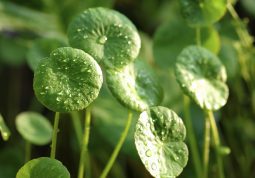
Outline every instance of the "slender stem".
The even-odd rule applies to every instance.
[[[201,46],[201,30],[198,26],[196,29],[196,42],[198,46]]]
[[[91,117],[91,108],[89,107],[86,108],[85,122],[84,133],[83,137],[82,148],[80,158],[78,174],[78,178],[83,178],[84,176],[84,172],[86,164],[87,163],[88,163],[89,154],[88,153],[88,147],[90,131]]]
[[[75,132],[79,145],[80,148],[82,145],[83,130],[82,129],[80,117],[78,112],[76,111],[74,111],[70,113],[73,125]]]
[[[58,131],[59,119],[59,112],[57,112],[55,113],[54,126],[53,131],[52,142],[51,147],[50,158],[55,159],[56,152],[57,136]]]
[[[184,120],[187,127],[187,136],[189,143],[193,160],[193,163],[195,168],[196,174],[198,178],[202,178],[202,166],[199,154],[198,146],[197,145],[197,141],[195,135],[195,134],[192,123],[190,115],[190,111],[189,108],[190,102],[189,98],[184,95]]]
[[[26,141],[25,142],[25,163],[29,161],[31,158],[31,146],[32,146],[30,142]]]
[[[125,129],[124,129],[118,142],[109,160],[100,177],[101,178],[106,178],[106,177],[113,165],[123,144],[126,138],[130,127],[132,122],[132,113],[133,112],[129,111],[128,116],[127,123],[126,121]]]
[[[210,121],[208,111],[205,111],[205,118],[204,135],[204,144],[203,161],[204,174],[203,178],[207,178],[208,176],[208,169],[209,161],[210,145]]]
[[[208,114],[211,127],[212,134],[214,145],[215,143],[216,155],[217,162],[219,174],[219,178],[224,178],[223,165],[223,161],[221,156],[218,151],[218,148],[220,148],[220,139],[217,127],[214,116],[212,111],[209,111]]]

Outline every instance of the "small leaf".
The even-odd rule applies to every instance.
[[[67,169],[60,161],[53,159],[45,157],[39,157],[41,158],[34,159],[28,162],[22,167],[19,170],[16,176],[16,178],[70,178],[70,174]]]
[[[158,105],[161,101],[163,96],[162,89],[155,75],[148,65],[141,60],[135,60],[135,62],[128,65],[120,69],[106,69],[106,81],[109,88],[112,93],[120,103],[129,108],[138,111],[142,111],[152,106]]]
[[[9,129],[6,125],[4,120],[1,114],[0,115],[0,132],[4,141],[7,141],[9,138],[11,134]]]
[[[191,45],[196,43],[195,38],[196,33],[194,29],[186,25],[183,20],[177,19],[179,20],[172,20],[167,23],[162,24],[157,30],[154,36],[153,43],[153,52],[155,59],[156,63],[161,67],[165,68],[174,66],[175,60],[178,55],[186,46]],[[201,28],[201,45],[216,54],[220,51],[220,40],[218,32],[212,27]]]
[[[41,60],[49,56],[52,51],[60,47],[68,46],[62,40],[55,38],[40,38],[42,39],[35,40],[35,41],[32,45],[27,53],[27,61],[29,65],[30,68],[34,71]]]
[[[183,50],[177,58],[175,70],[176,78],[181,87],[187,95],[189,95],[201,108],[209,110],[217,110],[226,104],[228,96],[228,88],[225,83],[227,77],[225,68],[219,59],[212,53],[206,49],[201,47],[195,46],[189,46]]]
[[[225,14],[226,10],[227,1],[225,0],[207,0],[203,1],[197,0],[180,0],[180,2],[182,13],[184,18],[188,23],[189,25],[194,26],[208,26],[216,22]]]
[[[98,95],[103,82],[103,78],[101,69],[95,60],[89,55],[81,50],[68,47],[63,47],[55,50],[51,53],[50,58],[45,59],[40,62],[35,72],[34,79],[34,88],[35,94],[40,102],[44,104],[48,108],[54,111],[59,112],[66,112],[78,110],[81,110],[87,107],[92,101],[96,99]]]
[[[133,61],[138,55],[141,44],[140,38],[138,33],[132,22],[123,15],[116,11],[104,8],[98,7],[100,8],[91,8],[85,11],[76,17],[70,24],[68,28],[68,35],[69,41],[72,47],[78,48],[83,50],[88,53],[92,56],[99,62],[103,61],[104,64],[111,67],[120,67],[125,65]]]
[[[18,131],[22,136],[24,139],[33,144],[38,145],[43,145],[47,144],[51,141],[52,135],[52,131],[53,129],[51,123],[45,117],[38,113],[34,112],[23,112],[16,116],[16,127]]]
[[[137,123],[135,133],[135,144],[139,155],[143,163],[150,174],[157,178],[164,177],[174,178],[180,174],[187,163],[188,159],[188,150],[186,144],[183,142],[186,136],[186,130],[184,125],[182,121],[174,112],[167,108],[159,106],[151,108],[147,111],[142,112]]]

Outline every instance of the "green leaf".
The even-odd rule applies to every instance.
[[[188,160],[188,149],[184,141],[186,134],[186,130],[184,125],[182,121],[174,112],[167,108],[159,106],[151,108],[147,111],[142,112],[140,116],[136,127],[135,136],[135,144],[141,159],[146,168],[153,176],[158,178],[163,177],[173,178],[177,176],[181,173],[183,169],[186,165]]]
[[[16,178],[70,178],[70,174],[66,168],[60,161],[53,159],[45,157],[39,157],[41,158],[34,159],[28,162],[22,167],[19,170],[16,176]]]
[[[218,21],[225,14],[226,10],[227,0],[180,0],[181,10],[184,18],[190,26],[197,26],[199,27],[202,26],[208,26]]]
[[[128,65],[120,69],[114,69],[114,68],[106,70],[106,81],[109,88],[112,93],[120,103],[129,108],[138,111],[142,111],[152,106],[158,105],[161,101],[163,96],[162,89],[155,75],[148,65],[141,60],[135,60],[135,62]]]
[[[217,110],[226,104],[228,96],[228,88],[226,84],[225,84],[227,77],[225,68],[219,59],[212,53],[206,49],[201,47],[195,46],[189,46],[182,51],[178,57],[176,63],[175,70],[176,78],[184,92],[192,98],[201,108],[209,110]]]
[[[1,114],[0,115],[0,132],[4,141],[7,141],[9,138],[11,134],[9,129],[6,125],[4,120]]]
[[[101,69],[97,63],[90,55],[86,53],[81,50],[68,47],[63,47],[55,50],[50,54],[50,58],[45,59],[40,62],[35,72],[34,77],[34,88],[35,94],[40,102],[50,109],[57,112],[66,112],[78,110],[81,110],[87,107],[91,102],[97,98],[99,92],[102,85],[103,79],[102,73]]]
[[[47,144],[51,141],[52,135],[52,131],[53,129],[51,123],[45,117],[38,113],[34,112],[23,112],[16,116],[16,127],[18,131],[22,136],[25,140],[33,144],[38,145],[43,145]]]
[[[157,30],[154,36],[153,43],[153,52],[155,59],[156,63],[161,67],[165,68],[174,66],[176,58],[183,48],[189,45],[196,44],[195,38],[196,34],[195,29],[191,28],[185,24],[184,20],[172,20],[167,23],[162,24]],[[220,40],[218,32],[212,26],[210,27],[201,28],[201,45],[216,54],[220,51]]]
[[[69,41],[72,47],[78,48],[83,50],[88,53],[92,56],[99,62],[103,61],[104,65],[112,67],[120,67],[125,65],[133,61],[138,55],[141,44],[140,38],[136,29],[130,20],[123,15],[116,11],[104,8],[90,8],[79,15],[71,22],[68,28],[68,35]]]
[[[34,41],[34,42],[27,53],[27,61],[29,65],[30,68],[34,71],[41,60],[49,56],[52,51],[60,47],[68,46],[63,42],[64,41],[56,38],[41,38]]]

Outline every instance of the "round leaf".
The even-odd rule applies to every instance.
[[[114,96],[118,99],[120,103],[129,108],[138,111],[142,111],[152,106],[158,105],[162,99],[162,89],[156,77],[148,65],[141,60],[136,60],[135,62],[128,65],[120,69],[106,69],[106,80],[108,87]]]
[[[70,174],[67,169],[60,161],[53,159],[45,157],[41,157],[41,158],[34,159],[28,162],[22,167],[19,170],[16,176],[16,178],[70,178]]]
[[[38,66],[35,72],[34,79],[34,88],[35,94],[40,102],[44,104],[48,108],[57,112],[66,112],[84,109],[98,96],[103,81],[102,72],[99,66],[95,60],[89,55],[81,50],[68,47],[63,47],[55,50],[51,53],[50,58],[41,61]]]
[[[91,8],[85,11],[76,17],[70,24],[68,28],[68,35],[69,41],[72,47],[78,48],[83,50],[88,53],[92,56],[99,62],[103,60],[103,63],[108,66],[112,66],[119,67],[123,66],[133,61],[138,55],[141,43],[138,33],[132,22],[123,15],[116,11],[104,8],[98,7],[100,8]]]
[[[225,14],[226,10],[227,1],[225,0],[180,0],[180,2],[182,13],[189,25],[194,26],[208,26],[216,22]]]
[[[168,67],[173,66],[178,55],[186,46],[191,45],[196,43],[195,38],[196,34],[195,29],[191,28],[185,24],[184,20],[173,20],[160,26],[156,32],[154,36],[153,45],[153,53],[157,64],[161,67]],[[201,28],[201,45],[216,54],[220,51],[220,40],[218,32],[212,27]]]
[[[209,110],[217,110],[226,104],[228,96],[228,88],[226,84],[225,85],[226,79],[226,72],[225,68],[219,59],[213,54],[209,51],[204,48],[196,46],[189,46],[183,50],[180,54],[177,59],[175,70],[177,80],[182,88],[186,94],[190,96],[201,108]]]
[[[41,60],[49,56],[52,51],[60,47],[63,47],[67,45],[61,40],[53,38],[43,38],[35,41],[32,45],[27,54],[27,61],[29,65],[30,68],[34,71]]]
[[[16,127],[18,131],[22,136],[24,139],[33,144],[38,145],[43,145],[47,144],[51,141],[52,135],[52,126],[50,122],[45,117],[38,113],[32,112],[22,112],[24,113],[20,113],[16,118]]]
[[[173,178],[177,176],[181,173],[183,169],[186,165],[188,160],[188,150],[186,144],[183,142],[185,138],[186,134],[186,130],[184,125],[182,121],[174,112],[169,109],[164,107],[159,106],[157,107],[153,107],[146,111],[142,112],[137,123],[135,133],[135,144],[139,155],[143,163],[148,171],[155,177],[166,177]]]

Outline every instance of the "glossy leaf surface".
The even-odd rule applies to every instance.
[[[34,90],[38,100],[42,103],[48,108],[54,111],[59,112],[66,112],[84,109],[86,107],[97,97],[103,82],[102,72],[99,66],[95,60],[89,55],[81,50],[68,47],[63,47],[55,50],[51,53],[50,58],[41,61],[35,72],[34,79]]]
[[[19,170],[16,176],[16,178],[70,178],[70,174],[64,165],[59,161],[58,160],[45,157],[39,157],[41,158],[34,159],[28,162],[22,167]]]
[[[123,15],[116,11],[99,7],[101,8],[91,8],[85,11],[76,17],[70,24],[68,28],[68,35],[69,41],[72,47],[78,48],[83,50],[95,58],[99,62],[103,61],[104,64],[111,67],[120,67],[125,65],[133,61],[138,55],[141,44],[140,38],[136,29],[130,20]]]
[[[225,68],[219,59],[212,53],[204,48],[196,46],[189,46],[182,51],[178,57],[176,63],[175,71],[177,80],[184,92],[192,98],[201,108],[209,110],[217,110],[226,104],[228,96],[228,88],[225,82],[227,78]]]
[[[138,111],[142,111],[152,106],[158,105],[162,99],[162,89],[155,75],[146,63],[141,60],[136,60],[135,62],[126,66],[121,69],[106,69],[106,79],[108,87],[117,100],[125,106],[131,109]]]
[[[34,112],[24,112],[17,115],[16,120],[16,127],[18,131],[22,136],[24,139],[33,144],[38,145],[43,145],[47,144],[51,141],[53,128],[52,127],[51,123],[45,117],[38,113]]]
[[[216,22],[225,14],[226,10],[227,1],[225,0],[180,0],[180,2],[182,13],[189,25],[194,26],[208,26]]]
[[[7,127],[5,122],[1,114],[0,115],[0,132],[2,137],[4,141],[7,141],[9,138],[11,134],[9,128]]]
[[[186,144],[183,142],[185,138],[186,134],[186,130],[184,125],[182,121],[174,112],[169,109],[164,107],[159,106],[157,107],[153,107],[146,111],[142,112],[137,123],[135,133],[135,144],[139,155],[143,163],[150,174],[157,178],[165,177],[172,178],[178,176],[186,165],[188,160],[188,150]]]

